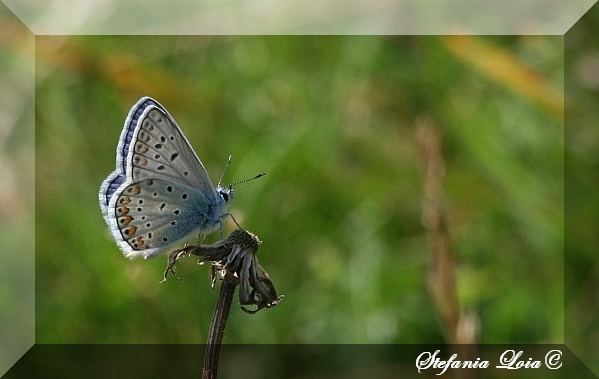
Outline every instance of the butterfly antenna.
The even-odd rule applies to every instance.
[[[261,172],[263,173],[258,174],[255,176],[251,178],[243,180],[238,181],[228,185],[227,187],[230,188],[235,185],[243,183],[248,182],[261,177],[267,174],[265,172]]]
[[[232,155],[229,155],[227,164],[225,166],[222,173],[217,185],[217,187],[220,187],[221,182],[226,172],[226,171],[231,163],[232,159]]]

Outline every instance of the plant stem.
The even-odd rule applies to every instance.
[[[236,284],[227,280],[223,280],[221,286],[215,309],[213,315],[204,357],[204,364],[202,374],[202,379],[213,379],[217,377],[218,364],[221,345],[235,290]]]

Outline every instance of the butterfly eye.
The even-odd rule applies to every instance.
[[[227,187],[226,188],[222,188],[218,189],[218,192],[221,197],[226,203],[233,199],[234,192],[231,188]]]

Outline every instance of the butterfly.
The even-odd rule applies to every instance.
[[[124,255],[129,258],[139,257],[151,258],[170,248],[183,239],[194,233],[203,235],[223,227],[223,217],[232,215],[226,212],[226,205],[233,197],[232,185],[221,187],[220,182],[214,187],[202,163],[174,119],[161,104],[149,97],[142,97],[130,110],[125,122],[116,151],[116,169],[102,183],[99,193],[99,201],[103,216],[116,242]]]

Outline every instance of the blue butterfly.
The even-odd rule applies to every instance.
[[[131,109],[126,119],[117,148],[116,169],[103,181],[99,193],[99,200],[103,215],[115,240],[125,256],[129,258],[141,256],[151,258],[168,249],[192,233],[203,234],[222,228],[222,219],[231,214],[226,212],[226,205],[234,196],[231,186],[221,187],[220,183],[214,187],[202,163],[175,121],[161,104],[149,97],[142,97]]]

